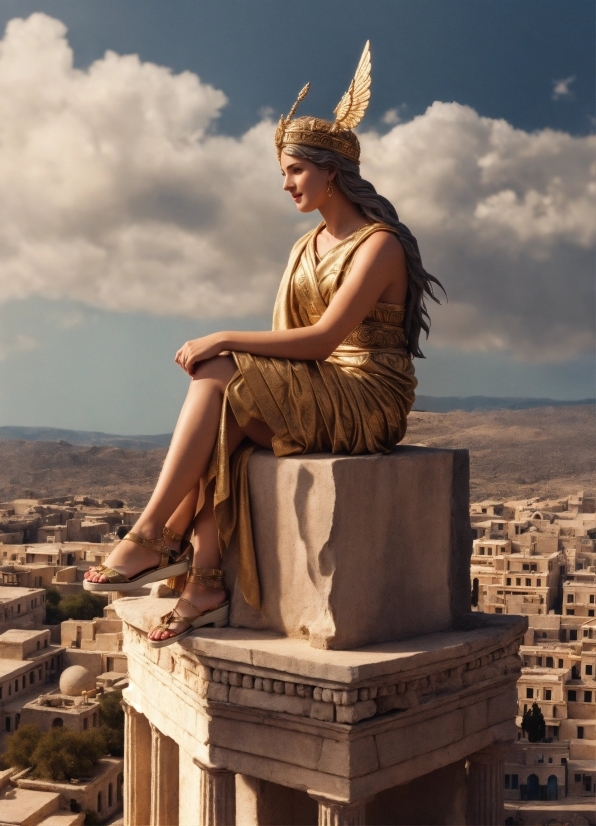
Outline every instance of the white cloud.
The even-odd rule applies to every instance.
[[[41,13],[11,21],[0,48],[0,301],[39,296],[70,299],[104,309],[209,318],[260,314],[270,309],[291,243],[313,223],[299,215],[282,189],[273,144],[274,125],[267,116],[238,139],[216,133],[214,126],[226,97],[188,71],[174,76],[169,69],[110,52],[83,71],[74,68],[63,24]],[[362,134],[364,174],[395,203],[401,216],[419,238],[426,266],[444,281],[451,303],[435,311],[434,341],[467,348],[511,350],[530,359],[559,360],[578,354],[592,340],[591,285],[595,187],[587,173],[596,140],[547,130],[529,134],[457,104],[436,103],[424,114],[381,135],[373,131]]]
[[[570,76],[563,79],[553,81],[553,89],[552,96],[553,100],[557,100],[561,98],[572,97],[573,93],[570,88],[571,83],[576,80],[575,76]]]
[[[33,337],[23,334],[18,334],[14,339],[0,338],[0,361],[5,361],[12,356],[22,353],[29,352],[35,349],[39,346],[38,342]]]
[[[399,108],[392,108],[386,111],[381,120],[384,124],[391,125],[395,125],[401,122],[401,117],[399,112]]]

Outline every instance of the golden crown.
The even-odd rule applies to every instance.
[[[305,116],[292,120],[299,105],[309,92],[310,84],[306,84],[300,92],[296,101],[287,116],[281,116],[275,134],[275,143],[279,160],[284,145],[292,144],[307,145],[334,151],[358,163],[360,156],[360,145],[356,135],[350,130],[360,123],[366,111],[370,97],[371,73],[370,43],[367,41],[353,79],[348,90],[342,97],[334,111],[336,118],[333,123],[322,119]]]

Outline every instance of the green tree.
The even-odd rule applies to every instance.
[[[107,603],[107,597],[86,591],[81,591],[80,593],[69,595],[62,598],[59,607],[65,618],[83,620],[89,620],[103,615],[103,610]]]
[[[42,736],[42,731],[36,724],[29,724],[18,727],[20,728],[6,739],[6,748],[2,756],[2,764],[5,769],[13,767],[20,769],[24,769],[33,765],[32,760],[32,756]]]
[[[122,691],[116,690],[104,694],[99,696],[100,710],[99,715],[101,730],[105,740],[108,751],[113,756],[119,757],[123,756],[124,750],[124,712],[121,705],[122,695]]]
[[[52,586],[46,589],[46,603],[53,606],[57,606],[61,600],[62,596],[58,590],[58,589]]]
[[[542,713],[538,704],[535,701],[530,708],[524,712],[522,719],[522,731],[526,733],[530,742],[540,742],[545,738],[546,732],[546,724]]]
[[[39,778],[58,781],[84,777],[91,775],[100,758],[106,753],[106,744],[102,732],[96,729],[88,731],[79,732],[64,728],[55,728],[43,734],[31,756],[31,763],[33,767],[32,776]]]

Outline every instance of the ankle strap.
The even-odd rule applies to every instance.
[[[177,533],[172,529],[166,526],[164,526],[162,533],[164,538],[168,538],[175,542],[182,541],[183,535]]]
[[[224,587],[224,572],[220,569],[192,567],[188,571],[187,581],[196,584],[200,584],[208,588],[217,589]]]

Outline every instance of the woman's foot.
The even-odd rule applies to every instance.
[[[225,602],[227,595],[226,588],[209,588],[203,585],[187,582],[181,596],[182,598],[176,604],[176,610],[178,614],[185,617],[192,618]],[[155,628],[149,632],[149,639],[156,640],[161,640],[176,636],[188,627],[183,623],[173,620],[169,624],[169,629]]]
[[[161,553],[140,545],[124,538],[105,559],[104,566],[113,568],[128,578],[133,577],[145,570],[160,565]],[[136,524],[132,530],[150,541],[162,538],[162,529],[153,526]],[[105,574],[101,574],[96,571],[95,567],[91,567],[83,576],[88,582],[108,582],[108,578]],[[181,540],[176,541],[170,538],[165,538],[166,547],[176,551],[180,550]]]

